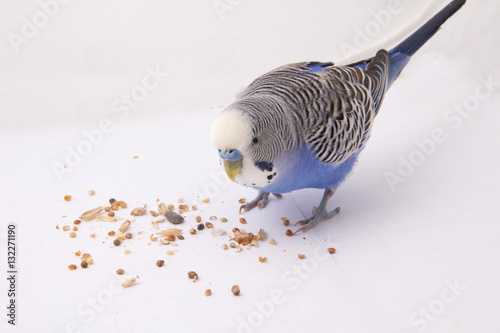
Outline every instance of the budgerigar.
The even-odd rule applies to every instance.
[[[360,152],[365,146],[385,94],[415,52],[436,33],[440,26],[464,4],[466,0],[454,0],[400,44],[389,51],[379,50],[373,58],[345,66],[335,66],[330,62],[304,62],[286,65],[265,74],[253,81],[234,102],[222,112],[213,125],[211,135],[213,145],[217,148],[221,161],[229,178],[239,184],[259,190],[257,197],[252,201],[240,207],[240,211],[247,211],[257,206],[262,209],[268,203],[270,192],[278,198],[283,193],[305,188],[326,189],[319,205],[310,218],[296,223],[303,226],[294,233],[311,229],[321,221],[334,217],[340,210],[339,206],[332,211],[327,211],[327,204],[339,185],[351,171]]]

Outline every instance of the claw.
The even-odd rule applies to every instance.
[[[256,207],[260,209],[264,208],[267,204],[269,200],[269,192],[259,191],[259,192],[256,198],[250,202],[241,206],[239,212],[241,215],[242,211],[246,212]]]
[[[278,199],[282,199],[283,197],[283,195],[279,193],[271,193]]]
[[[317,207],[313,207],[313,216],[307,219],[296,222],[294,226],[300,225],[303,226],[292,234],[293,236],[299,232],[305,232],[315,227],[319,222],[330,219],[336,215],[340,212],[340,207],[338,207],[332,211],[328,212],[327,213],[326,208],[328,201],[334,194],[333,190],[326,189],[323,197],[319,206]]]

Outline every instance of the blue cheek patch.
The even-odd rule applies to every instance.
[[[218,152],[219,156],[223,159],[228,160],[237,160],[242,158],[242,156],[239,150],[233,149],[229,149],[223,152],[223,151],[219,149]]]

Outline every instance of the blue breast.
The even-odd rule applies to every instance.
[[[319,162],[308,148],[305,143],[301,148],[289,152],[274,164],[279,173],[272,183],[265,187],[257,189],[268,192],[277,193],[284,193],[305,188],[334,189],[345,179],[352,169],[357,159],[359,153],[340,164],[336,165]]]

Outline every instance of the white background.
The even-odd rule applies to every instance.
[[[138,217],[131,227],[134,238],[115,248],[106,232],[117,229],[117,223],[84,222],[74,240],[55,226],[69,224],[85,210],[105,204],[111,196],[127,202],[130,208],[145,204],[155,210],[156,199],[175,204],[181,196],[191,206],[202,195],[211,197],[211,204],[199,204],[199,213],[206,222],[211,215],[228,217],[229,222],[213,221],[217,228],[243,227],[238,221],[238,198],[253,198],[255,191],[229,184],[221,175],[217,155],[209,141],[210,126],[218,114],[253,78],[286,63],[315,60],[342,63],[374,54],[378,47],[390,48],[444,5],[446,1],[399,1],[399,12],[391,14],[386,26],[377,23],[375,14],[389,9],[387,1],[219,1],[231,5],[231,10],[218,14],[213,1],[69,1],[52,8],[54,14],[44,23],[40,1],[0,1],[0,174],[1,268],[6,271],[6,225],[17,224],[17,326],[7,325],[7,280],[1,277],[2,332],[282,332],[498,332],[500,288],[499,136],[499,2],[470,0],[414,57],[388,93],[358,165],[330,202],[331,209],[341,205],[342,213],[303,235],[287,238],[280,217],[285,216],[294,222],[310,215],[312,206],[318,204],[323,191],[305,189],[272,201],[266,209],[244,214],[249,232],[265,229],[268,237],[259,247],[237,253],[220,249],[229,236],[212,236],[207,229],[192,237],[188,232],[197,214],[189,212],[182,227],[186,239],[175,247],[149,243],[152,216]],[[122,96],[139,91],[149,69],[169,74],[136,105],[123,108]],[[95,263],[86,270],[69,271],[66,266],[79,260],[73,253],[79,251],[91,253]],[[115,291],[117,268],[139,278],[132,288]],[[22,29],[38,15],[41,26],[27,38]],[[345,54],[340,46],[348,44],[361,50],[358,55]],[[101,138],[95,131],[103,121],[111,125]],[[189,270],[197,271],[201,279],[194,283],[186,277]],[[85,156],[70,157],[70,152],[86,146]],[[360,46],[360,32],[371,27],[370,35]],[[238,283],[243,293],[235,298],[229,289]],[[11,42],[13,34],[26,39],[18,46]],[[89,144],[84,133],[95,133],[95,144]],[[387,174],[401,176],[391,187]],[[435,132],[440,133],[438,143],[428,144]],[[326,254],[328,246],[338,249],[335,255]],[[163,268],[154,266],[158,259],[166,260]],[[269,236],[277,239],[275,247],[267,243]],[[117,212],[117,216],[128,217],[128,209]],[[455,106],[465,110],[462,116],[453,111]],[[208,287],[214,292],[210,298],[203,295]],[[176,249],[174,257],[165,255],[168,249]],[[74,196],[68,203],[63,200],[65,193]],[[259,263],[260,256],[269,258],[267,263]],[[91,188],[97,195],[86,195]]]

